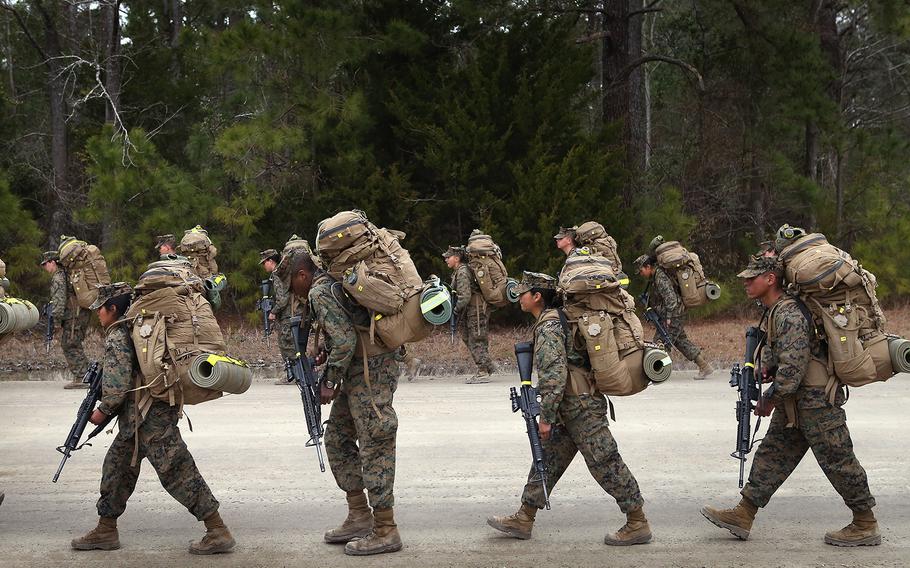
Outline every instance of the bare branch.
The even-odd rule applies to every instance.
[[[688,63],[679,59],[660,55],[646,55],[633,61],[618,73],[616,77],[611,82],[609,86],[611,88],[616,86],[629,77],[633,71],[642,65],[651,62],[663,62],[678,66],[689,72],[696,80],[698,90],[704,93],[705,89],[703,77],[695,67]]]

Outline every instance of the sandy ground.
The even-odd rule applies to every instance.
[[[221,513],[239,541],[235,553],[207,559],[186,554],[186,542],[202,534],[202,526],[165,493],[147,462],[127,511],[120,521],[121,550],[110,552],[73,552],[68,541],[92,527],[101,465],[109,436],[73,455],[57,485],[50,482],[60,457],[54,449],[65,437],[83,392],[62,390],[60,382],[0,382],[0,489],[7,494],[0,510],[0,566],[537,566],[910,566],[910,475],[907,471],[908,390],[905,376],[853,391],[847,416],[859,458],[868,471],[885,542],[879,548],[839,549],[822,543],[823,532],[845,525],[850,514],[809,455],[757,520],[751,541],[741,542],[705,521],[698,512],[701,504],[733,505],[737,499],[737,462],[728,456],[734,439],[733,393],[723,372],[704,382],[691,381],[692,373],[680,372],[669,382],[615,403],[618,421],[612,426],[622,453],[640,483],[655,536],[653,543],[619,550],[602,544],[603,535],[624,522],[614,502],[593,482],[579,457],[552,494],[552,510],[540,512],[532,541],[504,539],[484,523],[488,515],[514,512],[529,462],[529,449],[520,417],[509,412],[508,389],[515,378],[501,374],[487,385],[465,385],[453,378],[402,383],[395,403],[400,418],[396,514],[406,548],[400,553],[370,558],[345,558],[341,547],[322,544],[322,532],[344,518],[344,501],[329,472],[319,473],[314,449],[304,448],[303,417],[296,389],[257,381],[247,394],[188,409],[196,432],[182,425],[184,436],[203,474],[222,504]]]

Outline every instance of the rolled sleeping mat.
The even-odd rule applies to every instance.
[[[652,383],[661,383],[669,379],[672,371],[672,360],[670,356],[667,352],[660,349],[650,347],[646,347],[645,350],[643,363],[645,375]]]
[[[206,291],[206,297],[214,310],[218,310],[221,305],[221,299],[220,292],[226,288],[227,282],[226,276],[222,273],[220,273],[205,279],[203,283]]]
[[[0,334],[12,333],[29,329],[37,325],[39,318],[39,311],[30,301],[13,298],[4,298],[0,300]]]
[[[893,338],[889,337],[888,342],[889,352],[894,373],[906,373],[910,372],[910,341],[902,338]]]
[[[720,286],[712,282],[708,282],[705,287],[705,292],[708,299],[712,301],[719,299],[721,295],[721,290]]]
[[[190,379],[197,387],[234,394],[242,394],[248,390],[252,381],[252,369],[243,361],[224,356],[212,354],[201,354],[194,359],[189,370]]]
[[[450,294],[447,288],[440,283],[438,279],[433,279],[424,288],[420,296],[420,306],[421,312],[425,320],[434,325],[442,325],[449,322],[453,311],[453,307]]]
[[[519,298],[519,294],[515,293],[519,283],[516,279],[512,278],[508,278],[505,287],[505,291],[506,299],[511,303],[517,303]]]

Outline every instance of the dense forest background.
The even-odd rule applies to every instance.
[[[636,0],[514,1],[450,0],[0,0],[0,251],[17,295],[38,299],[46,294],[47,278],[36,264],[41,251],[56,246],[60,234],[75,234],[101,246],[116,279],[133,281],[154,256],[154,236],[204,225],[221,251],[217,260],[232,282],[227,310],[250,311],[261,274],[256,251],[281,245],[294,232],[313,240],[316,222],[344,208],[362,208],[377,224],[409,233],[405,242],[423,274],[447,273],[439,253],[480,227],[498,239],[510,270],[555,270],[563,258],[550,238],[558,227],[597,219],[617,238],[624,261],[631,262],[659,232],[699,252],[710,276],[727,283],[757,245],[785,221],[822,231],[878,275],[882,297],[910,295],[910,159],[910,7],[904,0]]]

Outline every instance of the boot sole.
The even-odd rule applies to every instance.
[[[119,541],[115,543],[71,543],[72,549],[81,551],[98,550],[110,551],[120,549],[120,544]]]
[[[356,556],[364,556],[396,552],[401,550],[403,546],[401,542],[393,544],[387,545],[380,548],[365,550],[350,549],[345,547],[344,553],[347,555]]]
[[[844,547],[873,546],[881,545],[881,535],[877,535],[854,541],[843,541],[830,538],[825,535],[825,543],[833,546]]]
[[[700,513],[714,525],[727,530],[737,538],[744,541],[748,540],[750,532],[737,526],[725,523],[710,516],[708,512],[703,508]]]
[[[324,535],[324,541],[329,544],[345,544],[353,540],[366,537],[372,529],[368,528],[361,531],[347,535],[338,535],[334,536]]]
[[[635,538],[626,540],[616,540],[605,537],[604,544],[612,546],[628,546],[649,543],[652,539],[652,533],[647,533],[649,534],[639,536]]]
[[[506,534],[511,537],[523,540],[527,540],[531,538],[531,533],[520,532],[516,530],[494,522],[492,519],[487,519],[487,524],[491,527],[501,532]]]
[[[196,549],[191,546],[189,549],[189,553],[195,555],[211,555],[216,554],[229,553],[233,552],[236,542],[232,538],[231,542],[214,548],[202,550],[203,549]]]

